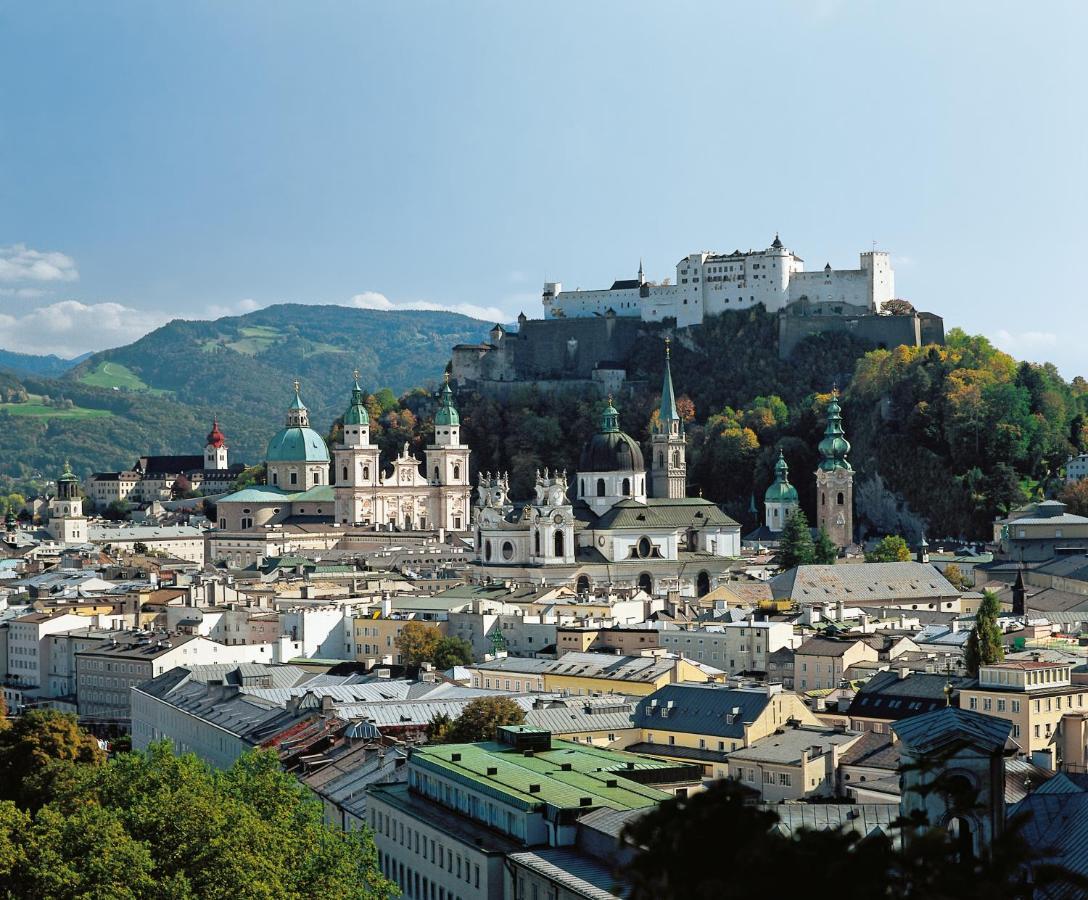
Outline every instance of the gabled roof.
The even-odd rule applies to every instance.
[[[770,703],[771,696],[764,690],[726,688],[718,685],[688,684],[670,684],[639,700],[635,713],[635,723],[639,728],[736,738],[743,738],[744,724],[754,722]]]
[[[906,748],[918,753],[927,753],[962,741],[988,753],[1003,752],[1012,729],[1012,722],[951,706],[947,706],[941,709],[905,719],[892,726],[895,733]]]
[[[848,603],[871,605],[882,601],[909,602],[914,600],[929,601],[935,598],[955,599],[962,595],[930,564],[914,562],[877,563],[826,565],[802,565],[775,576],[770,582],[775,599],[790,598],[801,603],[844,601]]]

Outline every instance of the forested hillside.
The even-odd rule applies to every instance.
[[[284,305],[210,322],[174,321],[127,346],[92,355],[59,380],[28,374],[0,374],[0,475],[21,480],[53,476],[67,457],[81,477],[93,471],[128,466],[141,454],[199,453],[213,416],[218,416],[235,459],[252,462],[259,460],[269,437],[281,424],[294,378],[298,378],[315,427],[324,433],[347,404],[353,369],[359,369],[362,383],[390,404],[398,394],[418,384],[438,384],[454,343],[482,340],[491,325],[458,314],[426,311],[375,311],[332,306]]]
[[[776,317],[759,308],[712,317],[700,328],[678,332],[648,324],[626,362],[634,387],[616,400],[624,430],[646,442],[656,413],[664,362],[664,337],[672,336],[672,371],[689,445],[689,490],[719,502],[747,527],[757,522],[779,447],[783,450],[806,511],[813,516],[813,479],[825,405],[835,384],[843,391],[845,424],[852,448],[859,522],[873,532],[985,539],[993,517],[1025,499],[1058,490],[1057,473],[1068,455],[1088,448],[1088,384],[1080,377],[1067,385],[1053,367],[1019,363],[981,339],[952,329],[946,346],[876,350],[846,335],[821,335],[804,341],[787,362],[776,356]],[[346,405],[352,368],[359,367],[372,417],[372,432],[388,461],[406,443],[419,452],[431,438],[435,387],[455,342],[482,340],[490,324],[447,313],[366,311],[333,307],[283,306],[217,322],[175,322],[124,348],[94,355],[60,381],[0,374],[0,458],[3,475],[51,475],[69,457],[79,473],[130,464],[141,453],[197,452],[212,416],[218,415],[236,459],[259,461],[269,435],[279,426],[293,378],[298,377],[316,429],[327,433]],[[528,496],[537,468],[576,470],[580,447],[597,426],[601,401],[577,392],[545,393],[527,383],[503,402],[466,394],[458,397],[465,439],[473,447],[473,472],[510,470],[514,496]]]

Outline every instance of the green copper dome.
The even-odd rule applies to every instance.
[[[72,471],[69,463],[66,459],[62,474],[58,477],[58,482],[78,482],[78,478]]]
[[[331,459],[324,439],[315,431],[309,427],[308,412],[300,398],[298,381],[295,381],[295,397],[288,409],[286,426],[269,441],[265,457],[267,462],[327,462]]]
[[[839,469],[849,470],[853,468],[846,458],[851,448],[850,443],[846,440],[842,424],[841,410],[838,401],[838,393],[836,389],[827,407],[827,424],[824,437],[821,441],[818,448],[822,458],[818,468],[825,471],[831,471]]]
[[[788,478],[788,465],[780,448],[778,459],[775,465],[775,479],[765,493],[765,501],[775,503],[798,503],[798,493],[795,487],[790,484]]]
[[[365,400],[358,381],[358,373],[356,372],[354,378],[354,384],[350,404],[343,417],[343,425],[369,425],[369,415],[365,405]]]
[[[440,394],[440,406],[435,416],[435,424],[439,426],[459,426],[459,413],[453,405],[453,394],[449,386],[447,373],[446,382]]]

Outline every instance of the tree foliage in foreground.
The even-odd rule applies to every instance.
[[[41,782],[33,780],[34,799],[46,801],[33,810],[12,799],[0,800],[0,897],[71,898],[169,898],[173,900],[264,900],[319,897],[382,900],[395,896],[397,890],[379,873],[373,841],[367,830],[345,833],[324,824],[320,804],[294,777],[283,772],[273,751],[255,751],[241,757],[229,771],[212,770],[191,754],[176,756],[166,743],[154,745],[145,753],[127,753],[103,763],[101,756],[74,760],[70,742],[50,738],[72,718],[51,712],[42,720],[24,727],[22,743],[42,746],[41,765],[54,773],[43,796]],[[0,779],[8,796],[22,796],[32,778],[6,752],[0,759]],[[4,733],[5,746],[15,746]]]
[[[636,852],[617,877],[626,884],[629,900],[716,900],[765,896],[769,887],[776,896],[795,897],[826,893],[841,900],[928,898],[1014,900],[1033,896],[1025,877],[1030,864],[1037,886],[1056,883],[1083,890],[1083,879],[1034,858],[1022,836],[1023,820],[1009,820],[1005,833],[995,840],[989,860],[960,857],[960,847],[946,829],[921,829],[899,850],[885,834],[863,838],[854,832],[801,830],[788,837],[774,827],[780,818],[772,809],[749,805],[750,792],[728,778],[689,798],[672,798],[628,826],[623,836]]]
[[[910,561],[911,557],[910,549],[905,539],[898,535],[886,535],[871,551],[865,554],[865,562],[901,562]]]

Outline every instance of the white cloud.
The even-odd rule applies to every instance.
[[[485,321],[509,322],[513,317],[510,313],[495,306],[484,306],[466,303],[455,303],[445,304],[428,301],[409,301],[393,302],[383,294],[373,291],[365,291],[350,298],[348,305],[362,309],[389,310],[425,310],[455,312]]]
[[[996,346],[1008,353],[1015,356],[1035,353],[1056,347],[1059,342],[1057,334],[1052,332],[1031,330],[1019,332],[1012,332],[1002,329],[993,333],[993,340]]]
[[[56,251],[46,252],[35,250],[21,243],[0,248],[0,282],[18,284],[30,282],[72,282],[78,280],[78,271],[74,260],[65,254]]]
[[[173,318],[163,312],[139,310],[112,302],[86,304],[76,300],[64,300],[15,314],[0,312],[0,347],[33,354],[54,354],[64,357],[72,357],[84,352],[107,349],[130,343]]]
[[[211,304],[207,308],[205,317],[209,319],[237,316],[255,311],[267,305],[251,298],[245,298],[234,304]]]

